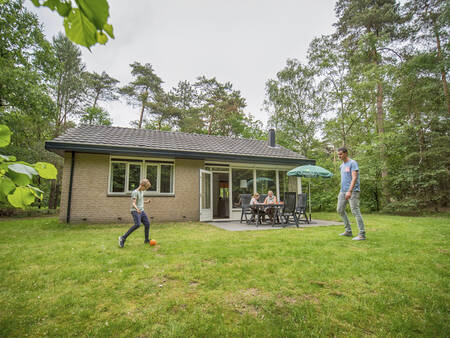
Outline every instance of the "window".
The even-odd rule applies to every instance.
[[[153,165],[147,164],[146,168],[147,168],[146,174],[146,178],[150,181],[151,185],[151,187],[147,190],[155,192],[159,190],[158,187],[158,165]]]
[[[151,187],[144,193],[147,195],[170,195],[174,193],[174,164],[170,162],[159,163],[154,161],[119,159],[112,159],[110,167],[110,182],[109,193],[114,194],[122,194],[129,193],[138,187],[142,179],[146,178],[151,182]]]
[[[174,190],[172,190],[173,186],[172,180],[173,176],[173,166],[171,165],[162,165],[160,166],[161,170],[161,177],[160,181],[161,183],[161,187],[160,192],[163,193],[170,193]]]
[[[289,192],[289,187],[288,183],[289,179],[289,176],[287,176],[287,171],[279,171],[279,192],[280,196],[279,197],[280,201],[284,201],[284,194],[285,192]]]
[[[253,175],[254,169],[238,169],[232,168],[232,194],[233,208],[240,208],[240,194],[253,194]]]
[[[276,185],[276,171],[274,170],[256,170],[256,181],[257,189],[256,191],[261,194],[266,194],[270,189],[275,195],[277,194]]]
[[[141,172],[141,165],[139,164],[130,164],[129,167],[129,175],[128,190],[131,191],[137,189],[140,183],[141,179],[140,180]]]
[[[110,191],[113,192],[123,192],[125,188],[126,163],[112,163],[111,170],[111,181]]]

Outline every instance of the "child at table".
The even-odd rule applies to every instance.
[[[252,197],[251,202],[250,200],[250,205],[252,205],[258,203],[259,195],[260,197],[259,193],[255,192]]]
[[[258,202],[259,197],[260,197],[259,193],[255,192],[252,196],[252,198],[250,202],[250,204],[251,209],[252,213],[251,222],[253,222],[255,221],[255,217],[257,213],[257,208],[255,207],[251,207],[253,205],[257,204]]]

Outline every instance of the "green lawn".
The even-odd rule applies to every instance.
[[[0,222],[0,336],[180,336],[253,336],[257,337],[270,336],[449,336],[449,279],[450,220],[448,216],[419,218],[376,215],[365,215],[368,241],[358,242],[336,236],[343,230],[341,226],[263,231],[227,232],[202,223],[165,223],[152,225],[151,237],[157,239],[158,245],[152,248],[143,245],[143,227],[129,238],[124,249],[117,248],[117,238],[129,226],[107,225],[65,225],[52,218],[20,219]],[[322,219],[338,219],[336,214],[314,214]]]

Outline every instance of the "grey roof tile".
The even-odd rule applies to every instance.
[[[171,132],[129,128],[85,125],[82,125],[78,127],[70,129],[64,134],[50,141],[62,144],[67,143],[73,144],[98,145],[102,145],[114,147],[139,147],[143,149],[156,150],[208,153],[215,154],[243,155],[263,157],[290,159],[306,159],[305,157],[295,152],[278,145],[275,147],[269,147],[267,141],[220,136],[198,134],[194,134],[179,132]]]

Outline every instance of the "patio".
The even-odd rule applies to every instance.
[[[227,220],[225,221],[218,221],[206,222],[209,224],[221,229],[229,231],[244,231],[265,230],[269,230],[289,228],[296,228],[295,224],[291,223],[284,227],[278,224],[274,225],[264,223],[256,228],[255,224],[248,224],[245,222],[240,223],[240,220],[233,220],[229,221]],[[302,223],[298,224],[300,228],[314,227],[327,226],[332,226],[339,225],[343,226],[345,224],[342,222],[335,221],[317,220],[312,220],[310,224]]]

